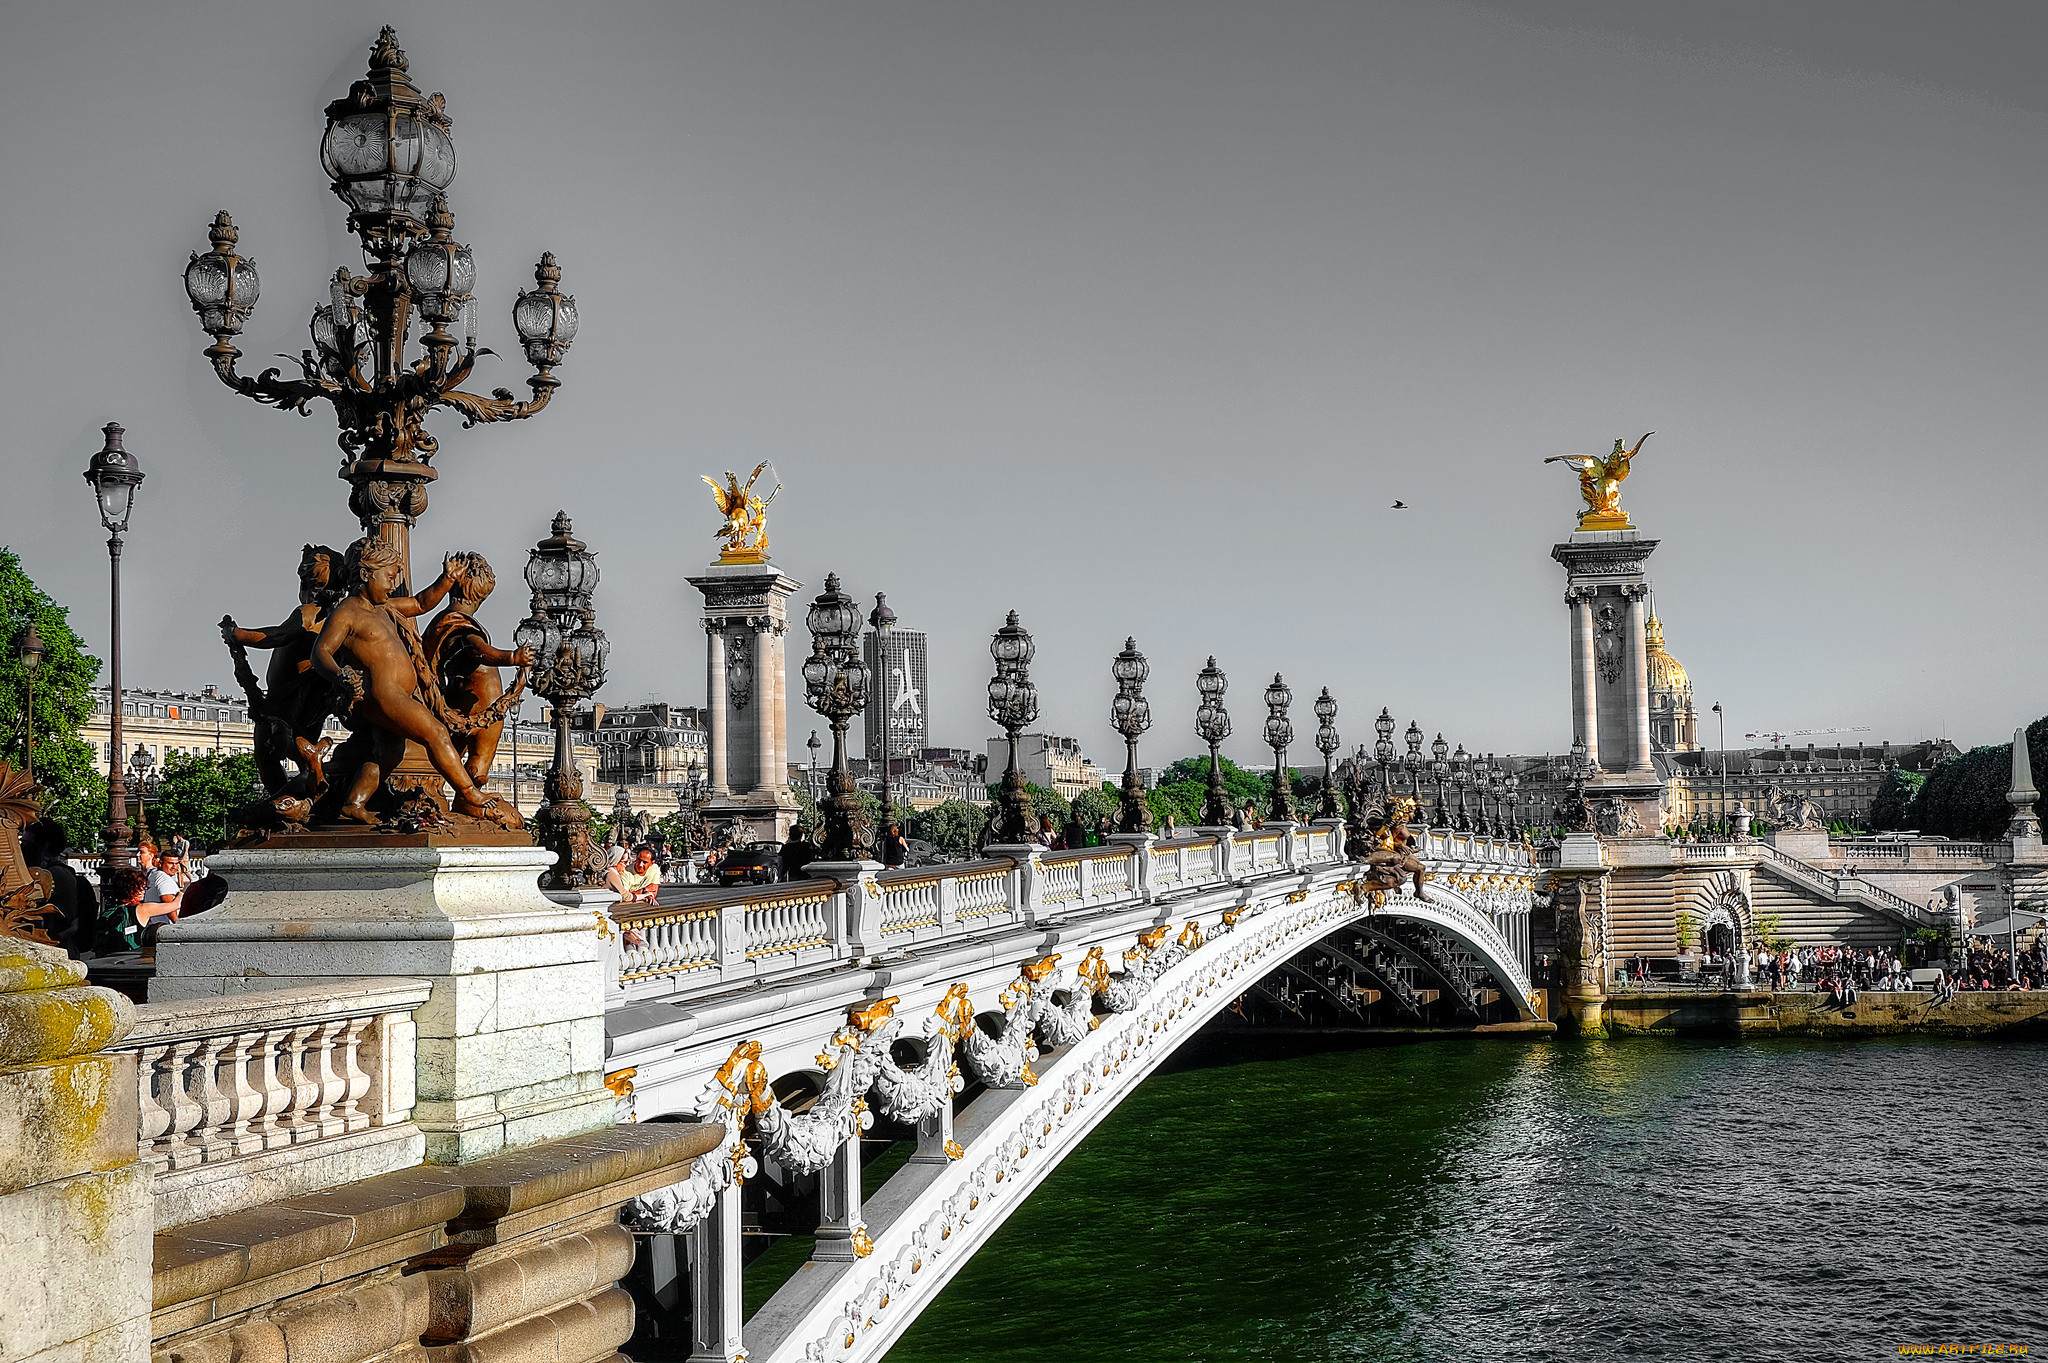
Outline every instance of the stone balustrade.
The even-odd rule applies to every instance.
[[[1342,859],[1343,828],[1332,822],[1157,841],[1147,837],[1117,837],[1106,847],[1048,853],[1029,848],[972,862],[880,872],[848,880],[823,878],[702,896],[682,905],[616,905],[610,913],[620,932],[615,983],[635,996],[712,990],[772,974],[935,942],[961,940],[1026,924],[1114,910],[1229,883],[1245,884],[1326,867]],[[1416,830],[1428,862],[1473,870],[1534,868],[1523,844],[1474,834]]]
[[[412,1015],[429,999],[430,984],[409,979],[366,979],[137,1007],[135,1025],[116,1050],[135,1054],[137,1071],[139,1162],[153,1173],[159,1226],[175,1226],[415,1165],[423,1158],[423,1137],[414,1124],[416,1030]]]

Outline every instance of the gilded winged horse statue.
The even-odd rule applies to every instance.
[[[780,490],[779,480],[765,498],[754,491],[757,482],[770,467],[769,461],[761,461],[743,486],[734,472],[726,471],[724,487],[707,475],[702,479],[711,487],[718,510],[725,519],[715,535],[723,541],[719,562],[761,563],[766,561],[769,544],[766,532],[766,508]]]
[[[1634,448],[1624,450],[1624,440],[1616,439],[1612,453],[1603,458],[1582,454],[1570,454],[1548,458],[1544,462],[1565,462],[1578,473],[1586,509],[1580,513],[1579,526],[1581,530],[1630,529],[1631,521],[1619,505],[1620,484],[1629,476],[1630,462],[1653,432],[1648,432],[1637,441]]]

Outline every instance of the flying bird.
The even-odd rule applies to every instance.
[[[1391,505],[1390,509],[1410,509],[1405,501],[1396,499]]]

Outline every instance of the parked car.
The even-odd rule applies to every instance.
[[[719,886],[726,887],[741,883],[771,884],[780,880],[780,843],[762,841],[743,844],[728,851],[715,870]]]

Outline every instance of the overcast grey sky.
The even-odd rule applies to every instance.
[[[233,211],[264,288],[242,346],[251,360],[305,346],[305,317],[337,264],[361,265],[316,158],[323,106],[360,74],[379,23],[395,22],[421,88],[446,92],[458,149],[457,234],[476,250],[484,342],[516,355],[508,306],[542,248],[557,252],[584,321],[553,407],[533,422],[465,431],[442,415],[434,502],[413,541],[422,567],[452,547],[484,550],[503,583],[484,616],[502,639],[526,608],[517,572],[559,505],[601,554],[600,617],[613,642],[610,700],[702,700],[703,644],[685,575],[709,560],[717,517],[697,476],[773,458],[787,484],[770,517],[777,561],[814,595],[828,570],[930,633],[935,742],[981,743],[987,635],[1014,606],[1037,635],[1044,724],[1116,766],[1107,665],[1128,632],[1153,658],[1151,760],[1192,752],[1193,673],[1212,651],[1233,677],[1234,756],[1256,757],[1260,687],[1277,668],[1294,684],[1304,761],[1315,689],[1331,686],[1353,743],[1382,704],[1476,750],[1539,751],[1569,742],[1566,615],[1549,546],[1572,527],[1576,483],[1542,458],[1656,430],[1623,501],[1660,547],[1650,566],[1671,649],[1739,731],[1869,725],[1868,738],[1995,740],[2042,713],[2040,373],[2048,347],[2048,90],[2038,60],[2048,25],[2038,4],[1134,3],[531,4],[7,3],[0,10],[0,222],[12,274],[0,350],[8,423],[1,536],[103,651],[105,554],[81,474],[105,420],[122,420],[148,473],[128,551],[128,678],[138,685],[231,682],[213,620],[274,621],[291,601],[298,545],[353,536],[329,413],[299,420],[234,396],[211,376],[179,276],[216,208]],[[525,366],[505,359],[481,380],[523,389]]]

